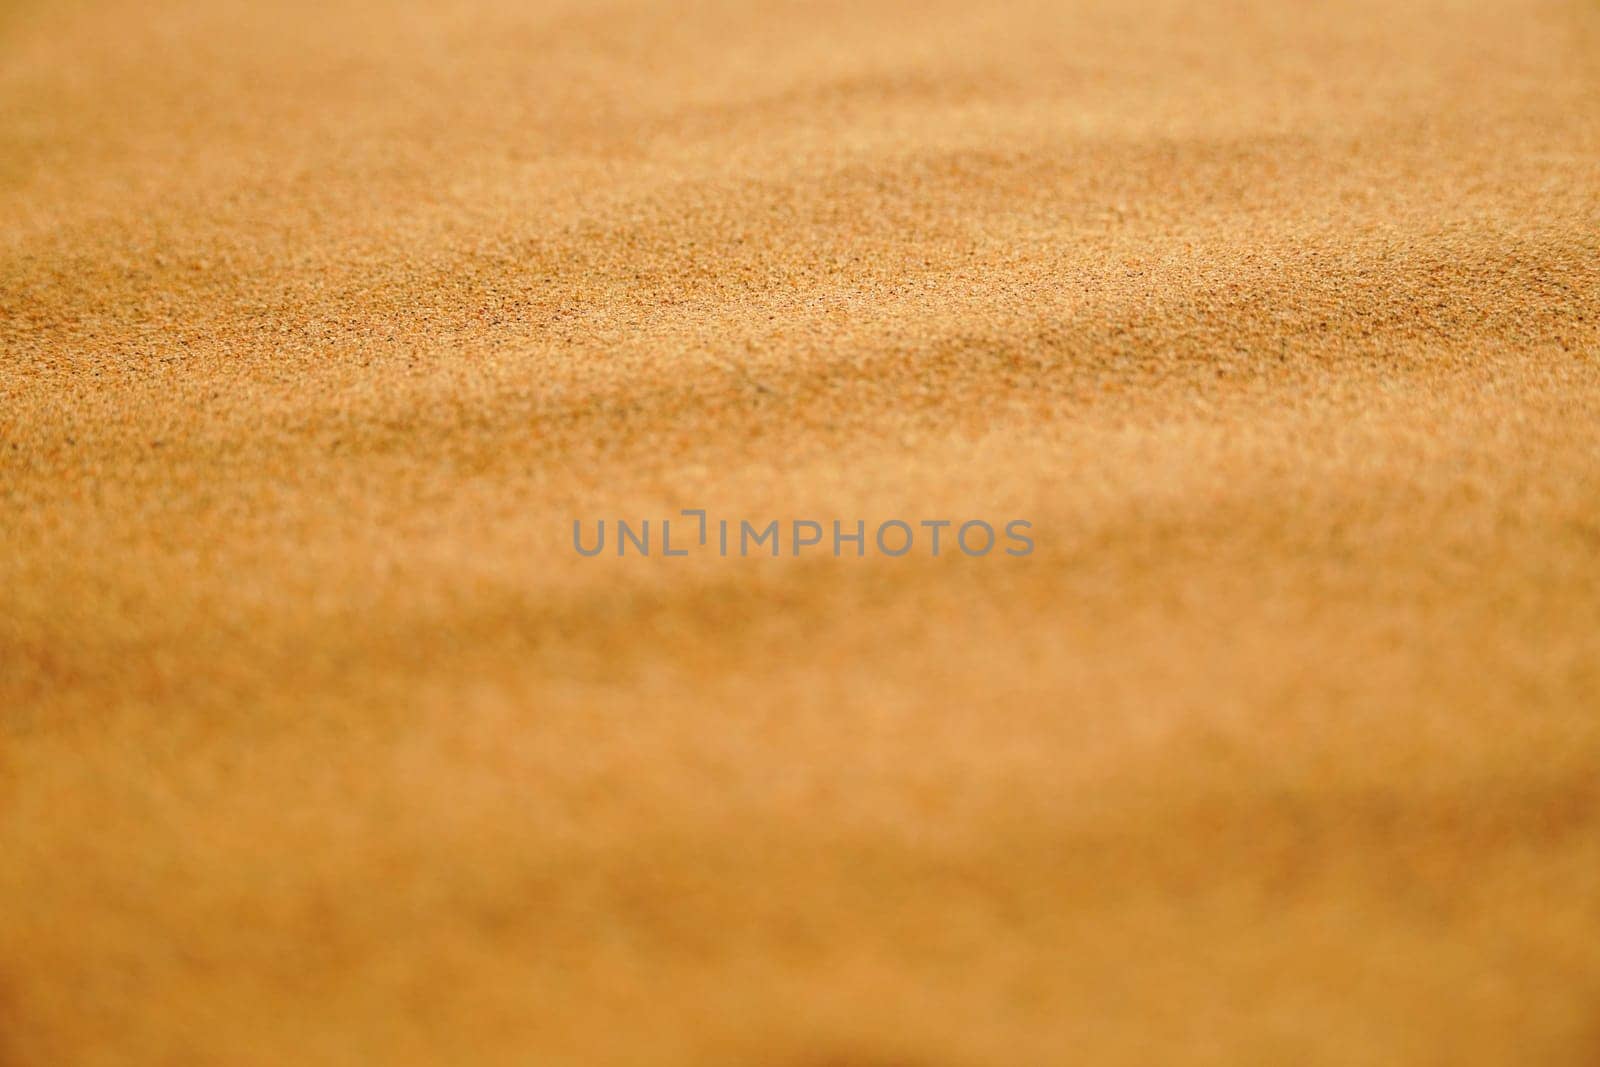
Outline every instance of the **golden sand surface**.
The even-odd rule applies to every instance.
[[[853,1067],[1061,1064],[1594,1064],[1600,1061],[1600,6],[1589,0],[923,0],[285,2],[9,0],[0,5],[0,1064],[649,1064]],[[688,508],[746,518],[1031,520],[1031,556],[580,557],[572,520],[656,519]]]

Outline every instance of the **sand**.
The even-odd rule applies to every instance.
[[[603,2],[284,3],[12,0],[0,8],[0,1064],[774,1064],[780,1067],[1065,1064],[1592,1064],[1600,1060],[1600,8],[1590,0]],[[687,507],[747,519],[1031,521],[1031,555],[579,557],[571,523],[667,518]]]

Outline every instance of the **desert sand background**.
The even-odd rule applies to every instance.
[[[1600,1051],[1600,6],[1588,0],[608,2],[6,2],[0,5],[0,1064],[771,1064],[783,1067],[959,1067],[984,1064],[1597,1064]],[[571,520],[659,517],[689,506],[749,518],[1031,518],[1038,550],[1029,558],[580,559]]]

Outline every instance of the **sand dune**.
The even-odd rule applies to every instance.
[[[442,1064],[1594,1064],[1600,1050],[1600,12],[1590,0],[792,2],[12,2],[0,8],[0,1064]],[[573,551],[572,522],[660,519],[697,507],[716,519],[1031,521],[1031,555],[597,556]]]

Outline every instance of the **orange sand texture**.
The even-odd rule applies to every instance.
[[[756,1065],[846,1067],[1084,1064],[1600,1064],[1600,6],[1589,0],[1011,0],[240,2],[233,0],[7,0],[0,8],[0,1064]],[[1032,557],[579,558],[571,520],[655,518],[694,507],[747,518],[1032,520]]]

